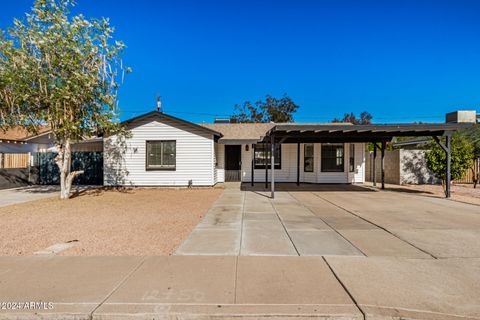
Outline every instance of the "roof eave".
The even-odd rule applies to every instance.
[[[219,144],[230,145],[234,145],[251,144],[255,144],[261,141],[263,139],[228,139],[220,138],[218,141]]]
[[[169,115],[159,111],[154,110],[154,111],[149,112],[130,119],[121,122],[121,125],[127,126],[131,124],[132,122],[137,121],[150,116],[157,116],[171,119],[188,125],[202,130],[206,132],[208,132],[216,136],[221,138],[223,135],[219,132],[200,125]]]

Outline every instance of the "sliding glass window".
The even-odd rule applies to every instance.
[[[332,144],[326,143],[328,144],[322,144],[321,151],[321,172],[345,172],[344,163],[344,144]]]
[[[146,170],[176,170],[176,140],[168,140],[166,141],[146,141]]]

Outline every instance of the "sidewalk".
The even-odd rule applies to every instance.
[[[261,317],[306,319],[314,317],[334,319],[390,319],[394,318],[425,319],[480,319],[480,259],[416,259],[349,257],[263,257],[231,256],[169,256],[147,257],[0,257],[0,299],[1,303],[16,302],[52,302],[51,310],[0,310],[0,319],[156,319],[160,318],[203,319],[212,317],[253,319]]]

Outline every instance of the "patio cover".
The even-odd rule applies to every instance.
[[[414,124],[378,124],[366,125],[340,124],[313,124],[285,123],[283,124],[277,124],[266,133],[264,140],[270,142],[273,136],[276,142],[289,143],[328,142],[384,142],[391,141],[393,137],[400,136],[416,137],[423,136],[443,136],[450,135],[457,130],[471,126],[471,124],[461,123]]]
[[[446,198],[450,197],[450,184],[451,176],[450,172],[451,160],[451,136],[457,130],[470,127],[473,124],[463,123],[408,124],[383,124],[357,125],[341,123],[337,124],[314,124],[285,123],[281,124],[277,124],[268,131],[262,139],[262,142],[271,144],[271,168],[273,168],[271,175],[271,197],[274,198],[275,184],[274,156],[275,144],[280,143],[332,143],[369,142],[374,144],[374,158],[376,158],[377,144],[381,144],[380,148],[382,157],[381,168],[381,177],[382,189],[384,189],[384,158],[386,143],[392,141],[393,138],[399,136],[418,137],[431,136],[443,148],[446,153],[447,168],[446,189]],[[299,164],[297,164],[297,183],[299,183]],[[297,159],[299,159],[300,148],[298,144],[297,153]],[[445,136],[445,144],[440,140],[440,136]],[[375,167],[374,168],[374,186],[375,184]]]

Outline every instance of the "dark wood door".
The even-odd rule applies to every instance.
[[[225,181],[240,181],[241,173],[241,145],[225,145]]]

